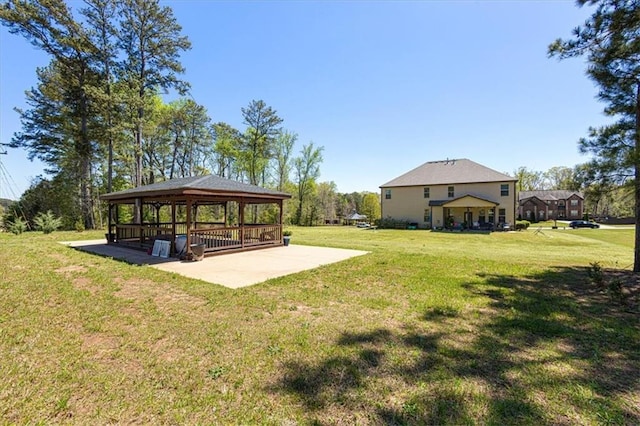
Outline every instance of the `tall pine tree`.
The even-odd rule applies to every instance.
[[[589,136],[579,141],[581,151],[593,153],[596,157],[595,163],[601,176],[620,181],[632,181],[634,186],[636,227],[633,272],[640,273],[640,1],[618,0],[578,0],[577,4],[595,6],[595,12],[584,24],[573,31],[573,38],[568,40],[557,40],[549,46],[549,54],[563,59],[572,57],[585,56],[588,62],[587,74],[599,87],[598,98],[606,104],[605,113],[617,120],[613,124],[597,128],[589,128]]]
[[[190,49],[191,45],[187,37],[180,35],[182,29],[169,7],[161,7],[158,0],[126,0],[120,5],[121,23],[119,44],[125,58],[121,67],[121,78],[126,81],[133,94],[129,99],[136,113],[133,129],[135,137],[134,153],[135,163],[135,186],[141,186],[143,173],[143,133],[145,117],[145,106],[149,98],[154,96],[159,91],[175,89],[182,93],[188,89],[189,85],[178,77],[185,71],[179,60],[180,54],[184,51]]]

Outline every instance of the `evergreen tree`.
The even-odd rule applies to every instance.
[[[24,131],[13,139],[12,146],[26,148],[32,158],[36,157],[58,170],[64,164],[76,170],[85,228],[92,229],[95,225],[93,204],[91,168],[96,149],[91,133],[91,100],[88,88],[96,83],[96,76],[91,67],[91,62],[96,53],[96,48],[92,43],[85,28],[75,20],[65,2],[61,0],[24,1],[12,0],[0,5],[0,20],[14,34],[19,34],[52,57],[51,67],[39,71],[40,86],[28,94],[28,102],[32,109],[28,111],[20,111]],[[71,149],[61,150],[53,147],[49,154],[47,145],[71,145]],[[67,154],[63,160],[58,154]],[[52,114],[51,120],[47,114]]]
[[[119,45],[124,56],[120,69],[121,77],[127,84],[131,92],[128,100],[135,113],[132,129],[135,139],[133,153],[135,186],[141,186],[143,182],[143,132],[147,99],[154,96],[158,90],[176,89],[182,93],[186,92],[188,84],[177,77],[185,71],[179,60],[180,54],[192,46],[186,36],[180,36],[181,28],[169,7],[160,7],[159,0],[124,0],[120,7],[121,23]]]
[[[576,28],[573,33],[573,38],[568,40],[557,40],[549,46],[549,53],[562,59],[571,57],[586,56],[588,62],[587,75],[599,86],[598,98],[606,104],[605,113],[617,120],[613,124],[598,128],[590,128],[588,137],[580,140],[580,149],[584,152],[590,152],[596,155],[595,163],[600,174],[622,182],[629,180],[634,183],[636,228],[635,233],[634,272],[640,272],[640,36],[640,2],[620,0],[578,0],[578,5],[583,6],[587,4],[595,6],[595,11],[583,26]]]

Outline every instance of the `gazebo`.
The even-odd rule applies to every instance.
[[[352,224],[352,222],[357,221],[359,221],[367,219],[367,216],[365,215],[358,214],[357,212],[353,211],[352,214],[349,215],[345,218],[347,222],[347,224]]]
[[[170,255],[191,258],[193,249],[209,254],[227,253],[282,245],[283,200],[291,198],[289,194],[212,175],[174,179],[103,195],[99,198],[109,203],[107,242],[143,250],[150,250],[157,240],[170,241]]]

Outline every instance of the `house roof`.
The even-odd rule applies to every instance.
[[[381,188],[390,187],[418,186],[452,184],[496,182],[512,182],[517,181],[517,179],[489,168],[467,159],[453,159],[455,160],[434,161],[425,163],[410,171],[382,185]]]
[[[486,204],[490,204],[497,207],[500,203],[496,201],[480,196],[469,193],[462,195],[457,197],[444,200],[430,200],[428,206],[445,206],[448,204],[457,202],[465,199],[471,201],[466,205],[469,207],[479,206],[483,206]]]
[[[121,200],[142,197],[188,195],[192,194],[197,195],[214,195],[229,196],[276,199],[284,199],[291,198],[290,194],[232,180],[213,175],[206,175],[172,179],[161,182],[102,195],[100,199],[109,200]]]
[[[564,190],[536,190],[532,191],[520,191],[518,195],[518,200],[520,201],[531,198],[535,197],[543,201],[548,201],[565,200],[569,198],[574,195],[576,195],[581,198],[584,198],[582,194],[578,191]]]

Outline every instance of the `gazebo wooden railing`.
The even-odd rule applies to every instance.
[[[242,227],[218,227],[192,230],[190,234],[191,244],[203,244],[205,247],[205,254],[222,250],[237,249],[274,245],[281,245],[282,238],[281,225],[246,225]]]

